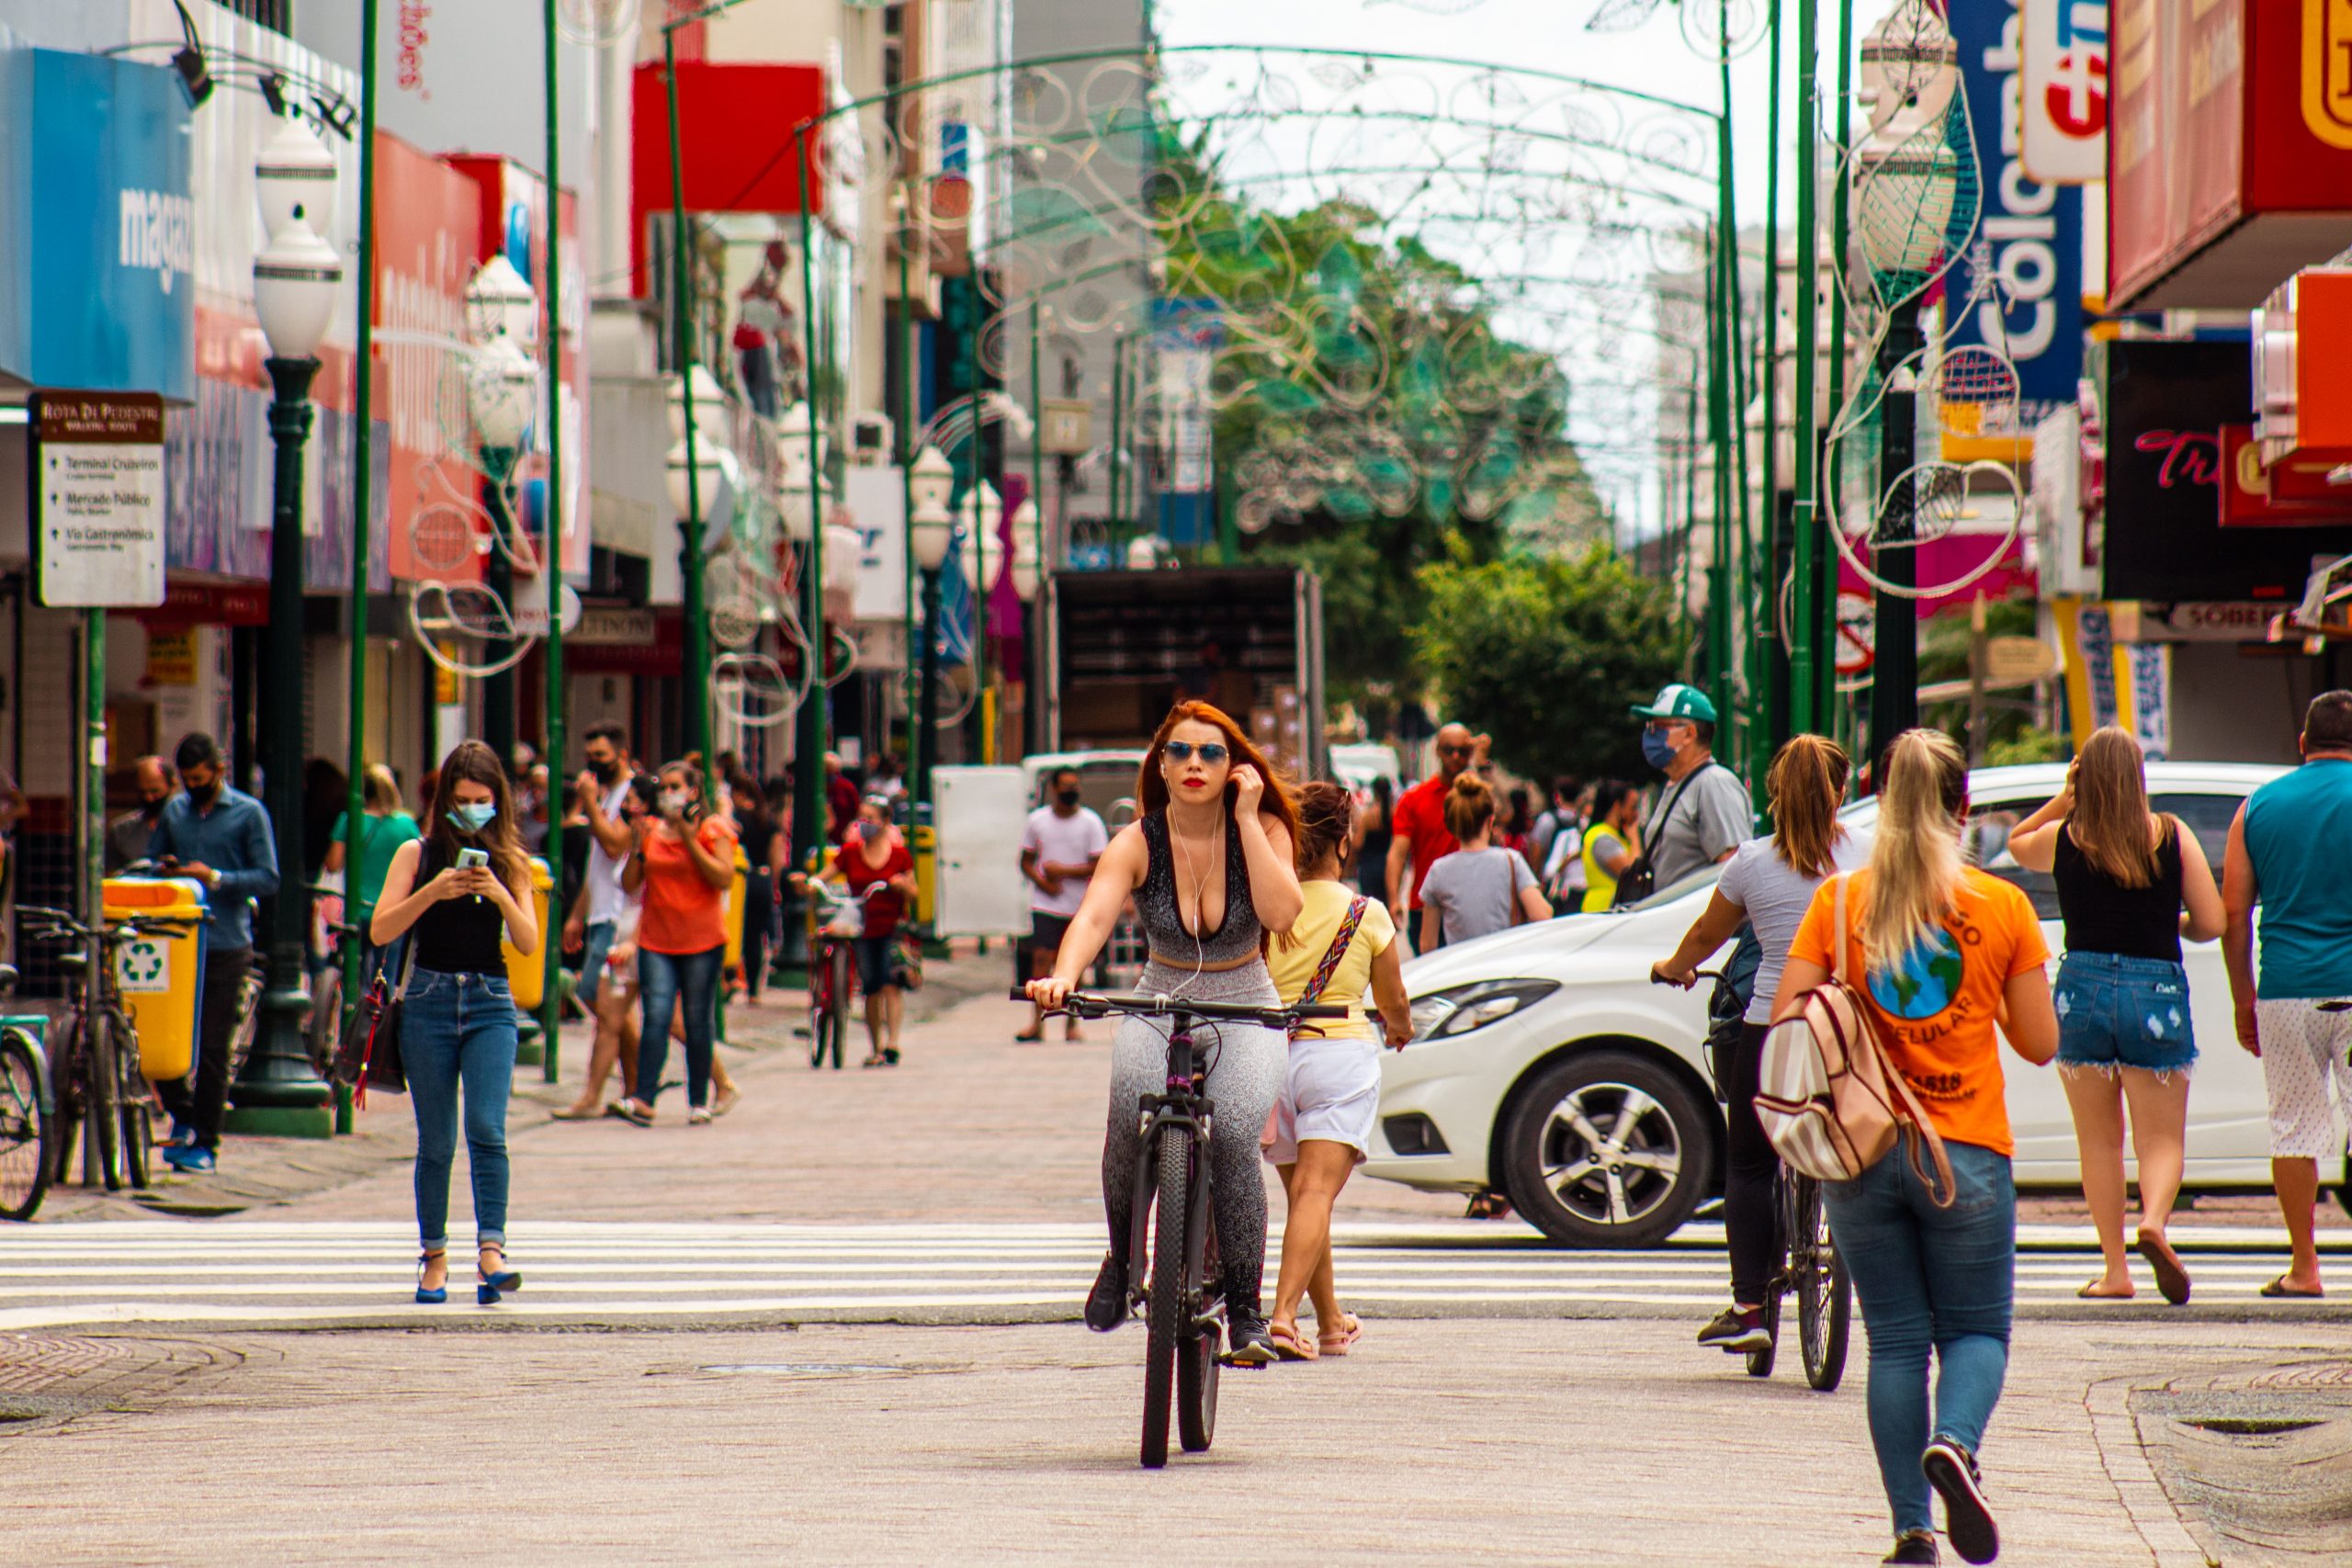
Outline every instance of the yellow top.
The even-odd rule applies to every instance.
[[[1583,912],[1604,912],[1613,907],[1619,877],[1601,868],[1593,852],[1604,835],[1624,852],[1630,852],[1630,846],[1623,835],[1604,823],[1596,823],[1587,830],[1581,853],[1587,874],[1588,888],[1581,908]],[[1622,871],[1626,863],[1621,859],[1619,864]]]
[[[1292,928],[1290,942],[1277,937],[1270,945],[1269,970],[1282,1003],[1287,1004],[1299,998],[1329,949],[1355,894],[1355,888],[1333,880],[1313,880],[1303,883],[1304,908]],[[1349,1019],[1317,1024],[1322,1038],[1375,1039],[1363,1007],[1374,958],[1389,948],[1396,936],[1394,922],[1381,900],[1369,899],[1349,948],[1318,1000],[1351,1005]]]

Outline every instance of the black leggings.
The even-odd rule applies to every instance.
[[[765,965],[776,913],[775,886],[773,872],[766,866],[751,869],[746,877],[741,971],[747,997],[756,999],[765,976]]]
[[[1728,1139],[1724,1205],[1733,1294],[1736,1302],[1755,1306],[1763,1303],[1780,1246],[1775,1186],[1780,1161],[1757,1116],[1753,1103],[1759,1086],[1760,1058],[1769,1026],[1745,1021],[1726,1071]]]

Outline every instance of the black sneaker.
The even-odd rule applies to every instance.
[[[1881,1561],[1885,1565],[1923,1565],[1931,1568],[1939,1562],[1937,1545],[1932,1532],[1910,1532],[1897,1538],[1890,1553]]]
[[[1088,1327],[1097,1332],[1109,1332],[1125,1321],[1129,1314],[1125,1262],[1116,1252],[1108,1253],[1084,1305],[1084,1320]]]
[[[1999,1555],[1998,1529],[1981,1488],[1981,1477],[1973,1455],[1951,1438],[1939,1438],[1928,1445],[1920,1461],[1923,1473],[1945,1502],[1946,1532],[1959,1556],[1973,1565],[1991,1562]]]
[[[1241,1309],[1230,1309],[1227,1317],[1230,1348],[1222,1359],[1225,1364],[1238,1366],[1262,1366],[1272,1364],[1279,1357],[1266,1319],[1261,1313]]]
[[[1761,1310],[1741,1310],[1735,1307],[1726,1309],[1700,1331],[1697,1341],[1703,1347],[1718,1348],[1729,1353],[1745,1353],[1769,1348],[1774,1342],[1772,1335],[1764,1324]]]

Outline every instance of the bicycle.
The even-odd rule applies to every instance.
[[[1127,1273],[1130,1306],[1143,1311],[1148,1327],[1140,1462],[1147,1469],[1165,1466],[1171,1402],[1183,1452],[1204,1452],[1213,1442],[1225,1327],[1212,1206],[1212,1178],[1204,1149],[1212,1132],[1216,1105],[1204,1092],[1207,1070],[1195,1055],[1193,1030],[1199,1022],[1234,1022],[1289,1032],[1300,1021],[1347,1017],[1343,1004],[1303,1004],[1269,1008],[1192,1001],[1163,996],[1073,991],[1057,1010],[1080,1019],[1127,1016],[1170,1020],[1165,1092],[1140,1096],[1137,1109],[1144,1123],[1136,1167]],[[1026,991],[1015,989],[1012,999],[1028,1000]]]
[[[82,1126],[85,1177],[102,1180],[108,1190],[149,1186],[153,1095],[141,1067],[137,1032],[121,998],[118,972],[120,950],[143,938],[191,935],[198,922],[187,918],[127,914],[99,928],[91,928],[65,910],[21,905],[18,911],[26,940],[67,946],[55,961],[69,981],[70,1009],[50,1033],[54,1046],[51,1066],[54,1108],[43,1137],[51,1181],[65,1180],[78,1122]],[[94,945],[102,958],[95,1010],[86,987],[74,983],[86,974]]]
[[[829,1049],[834,1070],[842,1070],[852,1005],[858,992],[857,973],[851,944],[865,933],[865,904],[879,883],[862,895],[837,888],[831,884],[813,879],[807,881],[812,959],[809,967],[810,1021],[810,1056],[812,1068],[821,1069]]]
[[[1770,1341],[1763,1348],[1744,1352],[1749,1376],[1768,1379],[1775,1368],[1782,1298],[1793,1291],[1797,1298],[1799,1345],[1807,1384],[1817,1392],[1833,1392],[1841,1381],[1849,1347],[1852,1304],[1851,1280],[1830,1232],[1820,1182],[1781,1163],[1775,1177],[1773,1265],[1761,1305]],[[1723,1060],[1736,1044],[1746,1005],[1724,972],[1702,970],[1694,977],[1712,982],[1706,1055],[1719,1102],[1727,1104]]]
[[[13,1022],[0,1028],[0,1219],[27,1222],[37,1213],[50,1183],[53,1105],[51,1083],[45,1053],[38,1035]],[[0,997],[12,992],[19,976],[14,965],[0,964]]]
[[[359,926],[338,918],[325,918],[322,911],[321,922],[327,937],[322,964],[309,976],[312,1001],[305,1026],[306,1048],[314,1071],[323,1079],[332,1075],[343,1027],[344,944],[362,939]],[[251,968],[241,989],[238,1032],[244,1049],[237,1054],[238,1066],[257,1033],[257,1001],[263,985],[258,964]],[[310,889],[314,900],[341,913],[350,910],[344,891],[325,885],[312,885]]]

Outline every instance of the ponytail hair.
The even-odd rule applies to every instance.
[[[1897,736],[1883,756],[1881,802],[1870,864],[1871,876],[1861,917],[1861,935],[1867,963],[1875,969],[1896,966],[1952,913],[1963,870],[1957,829],[1967,801],[1967,764],[1960,747],[1940,731],[1915,728]]]
[[[1343,860],[1352,824],[1353,797],[1344,787],[1331,782],[1317,781],[1303,786],[1298,804],[1299,823],[1295,841],[1295,866],[1302,875],[1334,854]]]
[[[1850,769],[1849,755],[1834,741],[1819,735],[1799,734],[1787,742],[1771,761],[1767,777],[1769,810],[1774,823],[1773,846],[1781,861],[1799,874],[1815,879],[1828,877],[1834,871],[1833,852],[1844,831],[1836,816],[1844,797]]]
[[[1447,829],[1458,842],[1476,835],[1492,820],[1496,812],[1495,797],[1490,787],[1472,772],[1466,770],[1453,780],[1442,807],[1443,819]]]

